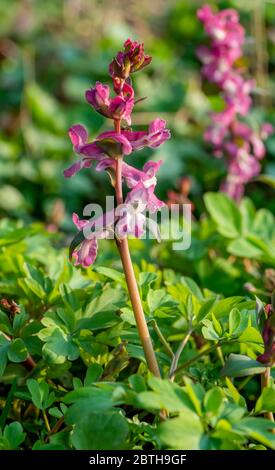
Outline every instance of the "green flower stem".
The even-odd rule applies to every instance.
[[[47,415],[45,410],[43,408],[42,412],[46,428],[49,433],[51,433],[51,430]]]
[[[117,246],[120,254],[128,290],[136,322],[139,335],[142,345],[149,370],[157,377],[160,377],[160,373],[158,365],[152,343],[148,327],[143,310],[140,296],[135,276],[132,262],[129,249],[127,237],[117,241]],[[116,160],[116,177],[115,188],[117,205],[123,204],[122,179],[122,157],[118,156]],[[119,119],[114,121],[116,134],[121,132]]]
[[[177,368],[174,373],[176,375],[180,372],[188,367],[194,363],[203,356],[208,354],[215,350],[223,344],[224,344],[224,342],[222,343],[219,341],[214,345],[206,349],[205,349],[195,356]]]
[[[222,365],[223,366],[225,365],[225,361],[224,359],[222,350],[220,346],[218,347],[217,348],[217,354]]]
[[[169,377],[171,381],[174,381],[175,375],[178,368],[178,362],[182,353],[182,352],[191,336],[193,330],[191,328],[187,333],[186,335],[181,342],[173,358],[170,369],[169,373]]]
[[[263,392],[264,388],[269,388],[270,378],[270,367],[267,367],[265,371],[261,374],[261,389]],[[273,422],[274,422],[274,417],[272,412],[266,412],[264,415],[265,418]]]
[[[163,345],[167,353],[172,359],[174,358],[174,354],[172,349],[162,333],[156,321],[153,319],[151,322],[153,328],[157,335],[159,339]]]

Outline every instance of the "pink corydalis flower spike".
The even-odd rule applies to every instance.
[[[265,307],[265,312],[266,318],[264,322],[262,333],[264,344],[264,353],[258,356],[257,359],[260,362],[268,366],[273,366],[275,363],[275,313],[273,309],[272,304],[267,304]]]
[[[97,112],[114,121],[114,130],[102,133],[89,143],[87,132],[81,125],[73,126],[69,131],[74,151],[80,156],[79,160],[64,172],[65,176],[71,177],[84,167],[90,167],[95,162],[97,171],[108,170],[115,191],[117,207],[112,222],[107,211],[98,221],[91,221],[80,220],[76,214],[73,215],[73,221],[79,231],[71,242],[70,253],[76,265],[81,265],[86,268],[94,263],[97,255],[98,246],[97,241],[107,237],[112,234],[116,234],[116,243],[124,271],[127,286],[143,350],[149,369],[156,377],[160,377],[160,372],[154,351],[135,276],[127,240],[128,236],[142,237],[148,222],[144,211],[155,212],[165,204],[154,195],[157,182],[156,174],[161,162],[147,162],[141,171],[124,162],[124,157],[145,147],[157,148],[171,137],[164,120],[156,119],[149,125],[148,130],[136,132],[128,129],[124,130],[121,124],[122,120],[131,125],[131,116],[135,103],[134,92],[129,74],[142,69],[151,62],[151,57],[144,54],[144,45],[128,39],[124,42],[124,51],[119,51],[109,68],[116,97],[110,97],[110,90],[108,86],[97,82],[95,86],[86,92],[86,99]],[[159,233],[157,224],[150,220],[149,228],[159,240]],[[122,185],[125,181],[130,189],[124,202]]]
[[[133,73],[143,69],[145,67],[151,63],[152,57],[148,55],[144,54],[144,44],[133,41],[130,38],[125,41],[124,46],[124,52],[120,51],[110,64],[109,67],[109,73],[112,78],[127,79],[131,73]]]
[[[80,123],[69,128],[69,135],[75,152],[80,158],[70,167],[63,172],[66,177],[71,177],[84,168],[90,168],[95,161],[95,169],[98,171],[111,170],[115,173],[118,158],[129,155],[134,151],[143,149],[144,147],[157,148],[170,138],[170,132],[166,127],[166,121],[156,118],[149,125],[147,130],[143,131],[122,130],[121,132],[113,131],[107,131],[100,134],[93,140],[89,141],[87,130]],[[130,190],[125,200],[126,205],[135,209],[136,217],[138,222],[131,226],[132,219],[125,215],[115,222],[120,227],[119,234],[139,236],[143,234],[146,221],[143,211],[155,212],[165,205],[154,193],[157,182],[156,175],[162,161],[157,162],[149,161],[144,166],[142,171],[122,161],[121,177]],[[128,125],[131,121],[131,115],[134,104],[134,91],[130,83],[115,74],[112,78],[117,96],[113,98],[110,97],[110,90],[108,86],[99,82],[86,93],[86,98],[96,111],[116,121],[125,120]],[[127,39],[124,45],[124,51],[117,54],[116,61],[119,65],[124,67],[130,64],[130,73],[141,69],[151,61],[151,57],[144,54],[144,45]],[[77,263],[87,266],[93,263],[97,252],[97,246],[96,239],[104,237],[108,233],[108,229],[105,225],[102,231],[97,231],[97,235],[93,235],[89,241],[80,238],[81,242],[73,251],[73,255]],[[81,221],[75,213],[72,219],[81,234],[87,227],[87,221]],[[124,228],[128,226],[129,232]]]

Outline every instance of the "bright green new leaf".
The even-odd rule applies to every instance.
[[[180,413],[179,417],[168,420],[158,426],[157,433],[158,437],[160,440],[163,448],[177,450],[181,449],[188,450],[198,450],[202,448],[202,440],[204,433],[203,427],[198,416],[190,410],[186,409]]]
[[[275,412],[275,389],[273,388],[264,388],[256,403],[255,408],[255,413],[268,412]]]
[[[206,206],[211,216],[217,225],[218,230],[220,234],[227,238],[236,238],[240,236],[242,232],[242,223],[241,214],[235,202],[228,196],[224,193],[205,193],[204,199]]]

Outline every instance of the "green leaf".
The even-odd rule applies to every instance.
[[[53,407],[48,410],[49,415],[54,417],[58,419],[62,418],[63,416],[62,412],[56,407]]]
[[[255,408],[255,413],[266,412],[275,412],[275,390],[272,388],[264,388],[261,394],[256,403]]]
[[[43,89],[37,84],[33,82],[34,83],[28,83],[25,91],[26,95],[26,100],[28,107],[31,112],[33,117],[39,124],[44,126],[45,128],[54,132],[62,133],[66,130],[66,125],[65,120],[63,115],[60,111],[58,104],[53,97],[53,95],[48,93],[47,91]]]
[[[240,406],[241,407],[245,407],[246,409],[246,403],[245,398],[241,395],[240,394],[237,389],[232,382],[228,377],[225,377],[225,380],[231,396],[236,404]]]
[[[21,338],[17,338],[11,342],[8,351],[8,357],[11,362],[13,362],[17,363],[22,362],[26,360],[29,354],[27,349],[22,339]]]
[[[73,424],[77,422],[82,420],[88,413],[100,413],[110,409],[116,405],[123,403],[119,397],[117,400],[113,398],[113,390],[92,386],[87,387],[82,387],[70,392],[65,396],[63,400],[65,404],[72,404],[69,408],[66,413],[66,422],[69,424]]]
[[[166,291],[165,289],[156,289],[158,290],[149,289],[149,291],[147,297],[148,306],[151,314],[161,307],[172,307],[176,305],[178,305]]]
[[[78,340],[70,333],[74,326],[74,316],[68,311],[64,318],[64,313],[61,309],[57,314],[49,314],[42,319],[42,324],[46,326],[46,328],[41,329],[37,335],[45,343],[43,347],[43,354],[49,362],[60,364],[64,363],[66,359],[73,360],[77,359],[79,356],[79,349],[76,341]]]
[[[8,335],[12,335],[13,331],[13,329],[11,325],[11,323],[6,313],[5,313],[0,310],[0,328],[3,333],[7,333]],[[18,315],[17,313],[16,317]]]
[[[185,390],[187,393],[193,405],[195,410],[199,416],[202,416],[202,402],[205,395],[205,392],[201,384],[197,383],[193,383],[189,378],[185,377],[184,381],[185,383]]]
[[[233,307],[238,306],[244,299],[245,298],[239,296],[235,296],[233,297],[229,297],[221,300],[215,303],[213,307],[212,312],[215,316],[217,318],[225,316],[228,316]]]
[[[233,308],[230,312],[229,317],[229,334],[232,335],[237,331],[241,321],[241,316],[239,311],[237,308]]]
[[[145,286],[149,286],[158,279],[158,275],[156,273],[152,272],[143,272],[139,273],[139,285],[142,289]]]
[[[212,316],[211,314],[213,325],[215,330],[219,336],[220,338],[223,334],[223,331],[221,323],[220,323],[213,313],[212,312]]]
[[[244,238],[239,238],[229,243],[228,248],[229,253],[230,253],[236,256],[243,258],[243,257],[245,253],[245,257],[250,258],[257,258],[257,259],[262,257],[264,253],[262,249],[257,246],[251,241],[248,240]]]
[[[128,380],[133,389],[138,393],[140,393],[146,391],[147,389],[146,385],[145,380],[142,376],[137,374],[134,374],[130,376]]]
[[[97,313],[108,312],[113,312],[123,306],[125,301],[125,293],[123,290],[115,289],[107,286],[100,295],[94,298],[87,306],[85,310],[85,317],[91,317]]]
[[[4,406],[3,405],[2,410],[0,418],[0,428],[3,428],[9,415],[10,411],[12,407],[14,397],[17,389],[17,385],[18,375],[14,375],[16,376],[13,379],[12,384],[7,395]]]
[[[68,285],[64,284],[60,284],[59,289],[60,294],[63,302],[67,308],[69,308],[72,312],[76,312],[78,310],[79,306],[76,298],[74,294],[74,292]]]
[[[35,279],[31,278],[26,278],[24,279],[19,279],[18,282],[21,288],[25,291],[28,296],[30,290],[33,294],[40,299],[44,299],[46,297],[46,293],[43,288]]]
[[[100,378],[103,372],[103,369],[101,365],[96,363],[95,363],[88,367],[84,381],[84,385],[85,387],[90,385],[95,382],[97,382]]]
[[[201,290],[194,280],[186,276],[185,277],[181,277],[181,283],[186,286],[189,290],[197,299],[201,301],[204,300],[204,297],[201,291]]]
[[[37,440],[34,444],[32,450],[37,451],[50,451],[63,450],[67,450],[67,449],[64,445],[51,443],[46,444],[42,441],[41,440]],[[55,438],[57,435],[56,433],[51,439]]]
[[[0,450],[16,450],[25,439],[26,434],[23,431],[22,425],[19,422],[15,421],[10,424],[4,427],[3,438],[0,435]]]
[[[192,410],[195,409],[190,399],[185,391],[178,385],[167,380],[158,379],[158,378],[153,377],[149,379],[148,383],[150,387],[153,391],[146,391],[139,393],[137,400],[138,405],[142,408],[149,410],[160,410],[165,409],[170,412],[176,412],[188,408]]]
[[[223,368],[221,372],[221,376],[238,377],[248,376],[250,375],[259,374],[265,371],[266,367],[257,361],[252,359],[247,356],[239,354],[230,354],[230,355]]]
[[[77,329],[81,330],[82,329],[87,329],[94,330],[110,328],[119,322],[119,318],[116,312],[110,312],[99,312],[88,318],[84,318],[80,320],[77,324]]]
[[[110,411],[106,412],[101,412],[89,413],[79,422],[77,422],[73,430],[72,437],[72,443],[76,450],[110,450],[125,449],[127,446],[126,441],[129,431],[129,427],[127,421],[123,415],[116,411]]]
[[[270,241],[274,240],[275,230],[274,215],[268,210],[263,208],[257,211],[255,218],[253,222],[253,233],[258,236],[259,241],[263,241],[263,239],[266,241]]]
[[[142,299],[146,299],[147,296],[151,285],[158,279],[158,275],[156,273],[152,272],[141,272],[140,274],[139,272],[138,283],[141,290],[142,295]]]
[[[249,343],[257,345],[263,345],[263,340],[262,336],[259,331],[255,328],[251,326],[248,326],[238,338],[238,342]]]
[[[202,334],[204,338],[209,340],[216,341],[220,339],[220,335],[217,332],[214,326],[214,323],[208,319],[204,319],[202,322],[204,326],[202,328]]]
[[[236,423],[232,428],[237,431],[242,433],[251,439],[255,440],[275,450],[275,436],[272,432],[275,428],[275,423],[263,418],[246,417],[242,419],[239,423]]]
[[[241,201],[240,206],[240,210],[242,217],[242,224],[243,230],[241,231],[245,234],[251,232],[253,224],[255,217],[256,211],[252,201],[248,198],[243,198]]]
[[[42,409],[42,396],[39,385],[37,381],[33,379],[28,379],[27,382],[27,386],[31,395],[32,400],[34,404],[37,408]]]
[[[7,364],[8,356],[8,350],[10,345],[10,341],[7,340],[4,335],[0,333],[0,376],[2,376],[5,370]]]
[[[199,323],[212,311],[213,311],[213,307],[217,300],[216,297],[206,299],[200,308],[197,315],[197,319]]]
[[[206,392],[204,399],[204,407],[206,412],[214,415],[218,415],[220,410],[223,403],[224,397],[222,391],[219,387],[214,387]]]
[[[119,271],[112,268],[95,266],[94,271],[95,271],[102,275],[119,283],[125,287],[126,287],[126,283],[124,274],[123,274]]]
[[[18,229],[9,232],[0,230],[0,247],[16,244],[28,236],[31,236],[35,231],[34,229],[26,228],[16,228]]]
[[[157,433],[158,437],[160,440],[163,448],[168,449],[173,449],[177,450],[181,449],[188,450],[197,450],[201,449],[201,443],[204,432],[203,427],[198,416],[193,412],[187,409],[177,417],[166,421],[158,426]]]
[[[202,301],[198,299],[196,295],[191,291],[189,286],[185,283],[180,282],[176,284],[167,286],[167,291],[171,294],[172,298],[175,302],[174,309],[173,307],[172,313],[176,313],[176,306],[179,310],[181,312],[189,319],[195,315],[197,315],[201,307]]]
[[[54,392],[50,392],[49,386],[46,382],[42,382],[38,383],[36,380],[32,379],[28,379],[27,382],[27,386],[31,396],[33,402],[36,407],[42,410],[47,408],[51,406],[55,399],[55,395]]]
[[[227,238],[236,238],[240,236],[242,232],[242,221],[241,214],[237,206],[230,197],[223,193],[207,193],[204,197],[205,204],[212,218],[217,225],[218,230],[220,234]]]

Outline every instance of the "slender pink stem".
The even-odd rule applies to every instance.
[[[120,255],[125,275],[128,290],[136,322],[139,335],[143,348],[145,356],[149,369],[155,376],[160,377],[160,373],[158,365],[152,343],[148,327],[143,310],[140,296],[129,250],[128,242],[127,238],[117,240],[117,245]],[[122,179],[122,157],[118,157],[116,161],[116,181],[115,188],[117,205],[123,204]],[[119,133],[121,132],[120,125],[120,120],[115,120],[115,132]]]

